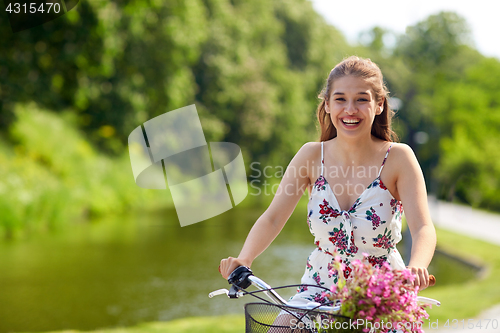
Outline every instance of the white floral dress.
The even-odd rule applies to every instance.
[[[395,199],[382,182],[380,175],[392,145],[388,149],[377,176],[357,199],[347,211],[341,209],[332,189],[323,175],[324,164],[323,153],[323,142],[321,142],[321,174],[312,188],[308,205],[307,223],[315,240],[316,247],[307,260],[305,272],[301,280],[302,284],[318,285],[329,288],[338,281],[338,276],[330,274],[333,258],[332,253],[336,250],[342,261],[345,265],[344,276],[350,279],[352,270],[351,263],[354,259],[363,259],[363,253],[367,253],[369,262],[373,265],[380,265],[385,261],[389,263],[393,269],[404,269],[405,265],[402,258],[395,245],[401,240],[401,221],[403,209],[401,202]],[[324,289],[302,286],[290,301],[313,301],[322,303],[327,301],[321,295]]]

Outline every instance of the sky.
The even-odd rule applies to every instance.
[[[476,48],[484,55],[500,59],[500,0],[478,0],[474,1],[448,0],[420,0],[416,1],[392,0],[310,0],[315,10],[324,17],[326,21],[342,31],[350,42],[356,42],[360,32],[366,31],[375,26],[386,28],[398,33],[404,33],[407,27],[425,19],[430,15],[439,13],[441,11],[453,11],[465,18],[471,29]]]

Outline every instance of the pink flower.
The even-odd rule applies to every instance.
[[[372,307],[368,310],[369,315],[371,316],[375,315],[376,311],[376,308]]]
[[[346,266],[345,265],[344,263],[340,263],[340,270],[343,271],[344,271]]]
[[[402,329],[405,333],[412,333],[404,327],[405,323],[421,322],[428,317],[424,306],[419,305],[416,298],[418,289],[413,287],[412,282],[414,277],[409,270],[393,271],[385,259],[380,261],[380,265],[371,265],[370,260],[374,261],[376,257],[371,257],[363,253],[363,260],[353,260],[349,266],[352,270],[348,279],[339,280],[339,285],[331,286],[331,293],[326,295],[329,299],[341,299],[341,313],[354,319],[360,318],[369,321],[403,324]],[[345,274],[338,274],[341,270],[345,273],[346,266],[340,257],[336,256],[329,267],[330,274],[333,272],[340,277]]]

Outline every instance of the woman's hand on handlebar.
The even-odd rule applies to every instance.
[[[434,284],[435,283],[435,279],[433,278],[431,282],[430,276],[427,269],[424,267],[416,267],[408,266],[407,268],[411,271],[414,276],[415,274],[414,286],[418,286],[420,291]]]
[[[250,264],[243,260],[238,258],[229,257],[221,260],[219,267],[219,271],[221,274],[223,278],[227,280],[229,276],[234,270],[235,269],[240,266],[245,266],[249,267],[251,265]]]

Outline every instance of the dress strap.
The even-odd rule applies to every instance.
[[[380,175],[387,159],[388,155],[393,144],[391,142],[391,144],[386,153],[383,161],[378,174],[378,177],[380,177]]]
[[[323,146],[323,140],[321,143],[321,174],[319,175],[323,176],[324,161]]]

